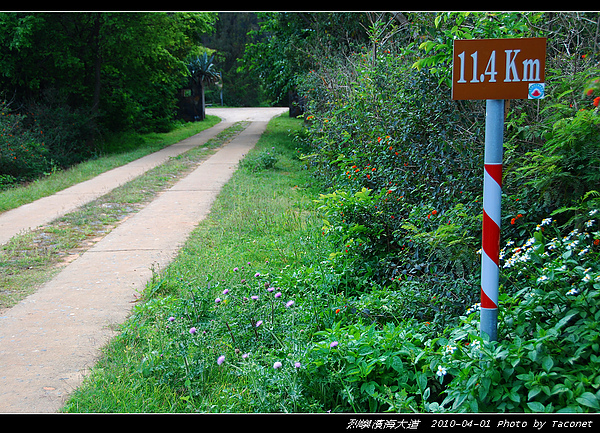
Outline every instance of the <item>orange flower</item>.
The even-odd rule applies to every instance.
[[[599,106],[600,102],[600,96],[598,97],[596,97],[593,101],[593,105],[597,107]]]

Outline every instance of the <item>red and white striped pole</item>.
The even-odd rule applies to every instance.
[[[482,250],[481,269],[481,296],[480,329],[481,334],[487,334],[490,341],[497,341],[498,301],[499,272],[500,229],[501,219],[502,168],[503,146],[504,114],[504,100],[486,100],[486,109],[485,140],[484,169]]]

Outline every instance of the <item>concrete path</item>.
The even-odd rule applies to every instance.
[[[247,129],[203,163],[194,171],[158,197],[145,208],[118,226],[102,240],[67,266],[50,282],[0,316],[0,413],[51,413],[60,409],[71,391],[81,384],[82,379],[93,365],[102,346],[114,335],[113,325],[120,324],[126,319],[136,295],[152,276],[151,267],[163,268],[172,260],[193,229],[208,213],[218,193],[234,172],[240,159],[253,147],[272,117],[287,110],[278,108],[227,109],[216,108],[206,111],[222,118],[223,122],[211,129],[222,130],[224,126],[242,120],[252,121]],[[85,201],[92,195],[98,196],[116,186],[109,172],[91,181],[77,193],[58,194],[69,197],[69,205],[64,204],[63,197],[45,200],[44,212],[59,215]],[[207,131],[189,139],[188,145],[198,144],[216,131]],[[114,177],[127,178],[125,171],[114,169]],[[45,216],[37,215],[41,218],[27,224],[36,227]],[[23,225],[16,224],[11,230],[22,230]],[[29,209],[40,209],[35,202]],[[1,231],[9,230],[6,222]],[[131,171],[138,167],[132,162]],[[163,154],[156,159],[166,158]]]

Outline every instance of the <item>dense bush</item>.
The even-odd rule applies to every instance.
[[[308,74],[304,84],[312,102],[307,113],[308,129],[306,141],[313,147],[306,157],[332,192],[320,198],[326,222],[324,230],[329,235],[339,234],[340,245],[353,244],[353,252],[377,274],[379,283],[402,276],[409,279],[447,272],[453,273],[452,279],[464,278],[475,266],[479,241],[482,145],[478,136],[483,130],[482,104],[470,104],[475,111],[471,114],[461,105],[453,103],[437,84],[437,79],[425,70],[419,71],[411,68],[411,52],[394,53],[388,50],[379,55],[373,63],[367,53],[357,54],[347,63],[337,65],[339,82],[329,75],[322,76],[315,71]],[[353,89],[344,93],[338,89]]]
[[[453,29],[440,31],[437,42],[421,46],[439,51],[427,62],[418,59],[412,45],[402,48],[373,40],[373,47],[343,58],[322,60],[300,83],[309,101],[306,117],[305,157],[329,189],[317,200],[324,219],[323,233],[332,243],[331,272],[348,274],[341,291],[358,310],[369,313],[340,320],[317,334],[322,342],[315,345],[312,376],[331,381],[331,376],[346,378],[344,382],[334,381],[338,404],[352,411],[392,410],[509,412],[514,411],[592,411],[598,407],[600,383],[595,372],[597,341],[598,232],[592,231],[599,187],[598,99],[589,86],[598,75],[597,59],[552,56],[546,82],[556,91],[535,107],[519,101],[512,105],[507,120],[502,237],[520,246],[502,271],[500,342],[486,342],[479,337],[477,306],[478,299],[484,114],[481,102],[451,102],[446,84],[447,39],[461,32]],[[565,74],[566,61],[576,66],[572,74]],[[527,26],[514,27],[521,36],[527,36]],[[327,347],[326,341],[338,341],[335,352]],[[491,21],[485,33],[496,34]],[[551,229],[556,231],[555,239],[546,237]]]
[[[0,140],[0,171],[2,178],[0,185],[9,186],[17,182],[28,181],[57,169],[65,168],[91,157],[98,151],[96,140],[98,129],[91,114],[77,109],[73,109],[58,100],[49,98],[33,103],[26,108],[22,114],[12,109],[3,101],[1,105],[0,124],[2,130]]]
[[[53,91],[48,91],[45,96],[38,101],[31,103],[28,108],[30,113],[29,126],[34,125],[44,131],[44,139],[45,145],[48,150],[48,156],[54,165],[61,168],[69,167],[88,158],[98,151],[99,128],[95,118],[89,110],[72,108]]]
[[[32,128],[25,126],[26,116],[14,112],[4,103],[0,103],[0,187],[9,185],[18,180],[27,179],[51,169],[48,147],[44,135],[44,131],[36,126]]]

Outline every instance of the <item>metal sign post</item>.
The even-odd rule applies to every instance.
[[[483,200],[483,219],[481,273],[481,289],[480,332],[488,335],[490,341],[497,341],[497,335],[499,268],[500,232],[503,142],[504,116],[504,100],[486,100],[485,138],[484,165]]]
[[[505,99],[539,99],[544,97],[546,38],[454,40],[452,100],[486,100],[483,201],[480,332],[488,336],[490,341],[497,341],[500,235],[504,115]]]

